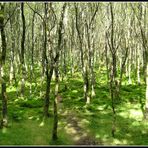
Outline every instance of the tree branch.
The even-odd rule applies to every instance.
[[[8,22],[13,15],[15,11],[17,8],[17,6],[16,6],[13,11],[9,18],[8,18],[4,24],[3,28],[4,27],[5,27]]]
[[[90,27],[95,17],[98,10],[99,4],[98,6],[97,4],[96,9],[93,15],[89,24],[89,30],[90,28]]]
[[[45,24],[45,21],[42,15],[31,7],[28,3],[26,3],[31,10],[35,12],[34,13],[38,14]]]

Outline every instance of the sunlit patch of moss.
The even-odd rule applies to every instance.
[[[7,133],[8,129],[5,127],[2,128],[2,133],[5,134]]]
[[[78,122],[79,124],[79,126],[84,127],[89,124],[90,120],[89,122],[87,119],[83,119]]]
[[[125,139],[120,140],[118,139],[114,139],[112,145],[128,145],[128,141]]]
[[[129,118],[129,113],[127,112],[122,112],[117,114],[120,115],[120,116]]]
[[[11,87],[7,87],[7,91],[8,93],[11,92],[15,92],[16,90],[17,89],[13,86],[9,86]]]
[[[73,136],[70,135],[64,127],[68,125],[66,120],[68,115],[72,112],[77,116],[78,124],[86,132],[90,133],[95,136],[95,138],[104,142],[102,144],[113,145],[143,144],[147,143],[148,124],[147,121],[142,120],[142,103],[145,104],[145,85],[143,82],[140,86],[133,84],[135,85],[128,85],[126,77],[123,80],[123,85],[120,92],[122,100],[121,104],[116,107],[116,135],[115,140],[112,136],[111,133],[113,116],[111,102],[109,87],[107,84],[107,80],[105,68],[99,70],[95,70],[97,76],[95,88],[96,95],[91,101],[90,105],[85,106],[85,101],[83,97],[83,81],[82,76],[80,72],[78,72],[71,77],[67,80],[68,88],[67,90],[64,90],[65,81],[60,82],[60,92],[63,99],[63,106],[58,111],[59,115],[58,134],[58,140],[54,141],[51,140],[52,131],[53,123],[53,98],[54,91],[55,81],[52,81],[51,86],[52,89],[51,94],[50,106],[49,111],[50,115],[49,120],[45,121],[43,126],[38,126],[43,124],[42,120],[43,116],[43,105],[46,87],[46,79],[43,80],[43,86],[41,83],[40,71],[35,72],[37,75],[32,84],[33,91],[31,95],[29,91],[30,87],[30,81],[26,82],[25,94],[24,98],[17,97],[16,92],[16,88],[15,86],[7,88],[8,98],[8,110],[9,123],[11,123],[11,128],[8,128],[7,132],[3,135],[1,130],[0,133],[0,144],[17,144],[24,145],[22,144],[55,145],[63,145],[74,144]],[[43,94],[39,97],[40,92]],[[76,131],[72,133],[76,135]],[[22,135],[20,140],[20,134]]]
[[[45,124],[43,120],[39,125],[41,127],[43,127]]]
[[[72,93],[77,93],[79,91],[77,90],[72,90]]]
[[[141,111],[134,109],[130,109],[129,113],[130,111],[130,118],[133,118],[137,120],[141,120],[143,117],[143,115]]]
[[[33,119],[35,117],[33,116],[29,117],[27,118],[29,119]]]

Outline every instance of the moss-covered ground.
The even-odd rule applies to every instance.
[[[123,80],[123,84],[121,90],[121,103],[116,106],[116,129],[115,138],[113,138],[111,134],[112,120],[112,116],[111,101],[110,97],[109,88],[106,81],[106,76],[103,72],[101,73],[96,73],[97,80],[95,88],[96,96],[92,99],[90,104],[86,105],[85,101],[83,98],[83,81],[81,77],[80,73],[76,73],[71,77],[68,78],[67,83],[68,89],[64,91],[64,84],[67,82],[61,81],[60,84],[60,93],[63,99],[62,103],[58,105],[59,120],[58,127],[58,141],[52,141],[51,139],[53,123],[53,106],[54,80],[52,83],[52,87],[50,104],[49,111],[50,115],[49,119],[43,121],[42,114],[43,116],[43,108],[45,88],[46,84],[44,79],[42,86],[38,77],[35,80],[36,83],[33,83],[33,91],[30,95],[29,89],[30,83],[26,82],[25,98],[17,97],[16,85],[11,86],[7,86],[8,104],[8,118],[9,124],[7,129],[0,129],[0,145],[69,145],[84,144],[109,145],[148,145],[148,121],[143,120],[143,112],[145,100],[145,86],[142,82],[140,86],[135,83],[129,86],[125,77]]]

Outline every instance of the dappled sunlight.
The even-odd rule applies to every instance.
[[[38,125],[41,127],[43,127],[45,124],[45,122],[43,121]]]
[[[30,119],[30,120],[34,118],[34,116],[31,116],[27,118]]]
[[[1,31],[0,44],[0,81],[1,85],[0,110],[1,117],[0,122],[0,145],[38,145],[42,146],[59,145],[86,145],[90,146],[103,145],[115,146],[124,145],[141,145],[148,144],[148,114],[148,60],[147,56],[148,38],[147,36],[148,32],[148,2],[140,3],[125,3],[112,2],[108,3],[104,2],[74,3],[50,3],[46,2],[34,3],[6,3],[2,2],[0,5],[0,27]]]
[[[2,129],[2,133],[5,134],[7,133],[8,129],[7,127],[3,127]]]
[[[92,115],[93,113],[91,111],[87,110],[85,110],[85,115]]]
[[[103,106],[99,106],[98,105],[97,110],[102,111],[104,111],[104,107],[105,109],[106,105],[101,105]]]
[[[72,128],[70,124],[68,124],[65,128],[66,132],[69,134],[76,134],[77,132],[73,127]]]
[[[16,88],[14,87],[10,87],[12,86],[8,87],[7,86],[7,91],[8,93],[12,92],[16,92]]]
[[[125,145],[137,143],[137,139],[141,134],[141,140],[147,134],[148,128],[148,124],[146,121],[142,121],[143,116],[140,107],[139,98],[133,93],[135,88],[138,95],[142,96],[140,93],[141,89],[136,88],[139,86],[129,86],[129,88],[123,88],[123,92],[124,94],[122,99],[124,100],[121,105],[119,104],[116,109],[117,113],[117,124],[116,137],[114,140],[111,136],[112,115],[111,104],[110,96],[108,86],[104,84],[101,87],[99,83],[96,86],[96,97],[92,99],[90,105],[85,105],[85,101],[83,99],[83,86],[81,81],[77,80],[72,80],[73,83],[69,83],[71,90],[66,91],[62,92],[63,101],[62,106],[58,109],[59,115],[59,121],[58,125],[59,141],[55,142],[50,141],[50,144],[57,144],[64,143],[68,138],[67,143],[71,144],[75,144],[94,143],[94,145],[111,145]],[[27,97],[21,98],[15,98],[13,104],[17,106],[15,111],[11,106],[10,108],[10,112],[14,122],[21,124],[22,128],[22,133],[25,133],[24,137],[27,137],[25,141],[38,144],[42,143],[46,145],[49,140],[49,133],[52,133],[52,130],[46,130],[50,127],[52,129],[53,121],[46,122],[39,119],[42,119],[42,111],[43,99],[33,94]],[[22,122],[22,118],[23,119],[38,123],[27,124]],[[32,140],[28,139],[29,132],[33,136]],[[134,99],[130,102],[126,100],[131,98]],[[8,135],[8,132],[4,133]],[[52,110],[49,111],[52,113]],[[43,133],[44,139],[42,136]],[[53,120],[51,116],[51,120]],[[32,128],[32,130],[29,129]]]
[[[74,135],[73,140],[76,141],[80,140],[81,137],[79,136],[75,136]]]
[[[115,145],[113,144],[118,145],[124,145],[128,144],[128,141],[125,139],[121,140],[121,141],[117,139],[114,139],[112,144]]]
[[[135,118],[134,119],[139,121],[140,119],[140,122],[143,118],[143,113],[139,110],[134,109],[130,109],[129,111],[130,113],[129,117],[131,118]]]
[[[74,144],[82,144],[87,143],[86,141],[90,142],[95,143],[94,145],[100,144],[103,145],[123,145],[134,144],[140,134],[147,135],[147,128],[146,127],[148,124],[146,121],[142,122],[142,110],[141,112],[139,101],[132,92],[134,87],[140,95],[140,88],[138,91],[137,86],[132,86],[129,88],[124,88],[124,95],[123,99],[133,98],[133,102],[123,101],[121,105],[119,104],[116,109],[117,115],[117,124],[116,137],[114,140],[111,136],[112,115],[111,104],[110,96],[108,86],[104,84],[101,87],[99,83],[96,86],[96,97],[92,99],[90,104],[86,105],[83,99],[83,86],[81,82],[80,83],[73,79],[72,83],[68,83],[72,89],[67,91],[62,92],[63,101],[62,106],[58,109],[59,117],[58,130],[60,134],[59,143],[63,143],[62,136],[65,136],[65,140],[71,137],[69,143]],[[42,111],[43,99],[33,94],[27,97],[14,99],[14,106],[18,106],[15,111],[10,108],[12,113],[13,120],[20,123],[22,119],[28,119],[29,121],[38,122],[34,130],[32,129],[31,131],[33,135],[36,135],[36,127],[39,130],[46,128],[46,126],[51,128],[51,126],[53,121],[47,122],[39,120],[42,119]],[[37,144],[42,143],[46,144],[45,140],[48,140],[48,136],[44,141],[39,135],[31,141]],[[27,125],[24,127],[29,129],[35,127],[32,125],[27,127]],[[135,128],[137,130],[137,136],[134,132]],[[49,131],[46,131],[49,136]],[[22,112],[18,110],[23,109]],[[51,145],[53,144],[50,140]],[[52,110],[49,111],[52,113]],[[64,85],[61,86],[64,87]],[[140,129],[141,133],[139,131]]]
[[[129,118],[130,115],[129,112],[121,112],[117,114],[121,116],[124,117]]]
[[[77,93],[79,91],[77,90],[72,90],[72,93]]]
[[[18,97],[17,99],[13,100],[16,102],[19,101]]]
[[[66,110],[61,114],[65,116],[70,112],[67,110]]]
[[[41,119],[38,117],[37,116],[36,121],[39,121]]]
[[[82,127],[85,126],[91,122],[86,119],[81,119],[83,120],[79,121],[79,125]]]
[[[21,96],[18,98],[20,102],[21,99],[23,101],[27,101],[28,99],[22,96]]]

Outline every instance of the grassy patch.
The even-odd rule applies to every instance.
[[[124,85],[121,88],[121,103],[116,106],[116,129],[115,138],[113,138],[111,134],[113,115],[111,105],[111,100],[110,96],[109,87],[106,82],[106,69],[100,69],[101,72],[96,71],[97,76],[98,75],[95,87],[96,96],[91,99],[91,103],[87,106],[83,96],[83,81],[81,78],[81,74],[79,73],[74,74],[73,77],[69,77],[66,81],[68,87],[69,88],[65,89],[65,82],[64,80],[60,82],[60,94],[63,98],[63,102],[58,105],[58,115],[59,119],[58,130],[58,140],[54,141],[51,140],[53,124],[53,106],[55,82],[53,80],[51,87],[50,105],[49,110],[50,116],[48,120],[47,119],[43,125],[42,118],[43,120],[43,111],[44,97],[46,85],[45,80],[44,81],[43,86],[41,86],[39,76],[39,71],[37,79],[33,79],[33,92],[30,96],[30,89],[28,81],[25,89],[26,94],[24,98],[17,97],[17,90],[15,86],[7,87],[8,103],[8,115],[9,127],[6,129],[0,129],[0,145],[75,145],[74,137],[67,132],[68,128],[67,118],[72,114],[72,118],[76,116],[79,125],[88,135],[92,135],[99,142],[100,140],[103,145],[143,145],[147,144],[148,128],[148,123],[143,120],[143,113],[145,101],[145,86],[143,83],[140,85],[132,84],[134,85]],[[40,96],[40,90],[42,90],[42,96]],[[125,79],[123,84],[127,83]]]

